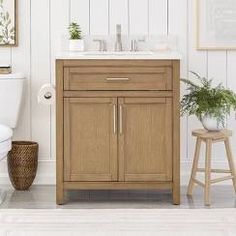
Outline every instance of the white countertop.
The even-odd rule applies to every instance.
[[[125,60],[125,59],[132,60],[146,60],[181,60],[182,56],[179,52],[175,51],[155,52],[141,52],[143,51],[131,53],[133,52],[113,52],[104,52],[98,53],[100,52],[76,52],[64,51],[59,53],[58,53],[55,58],[56,59],[65,59],[63,60],[70,59],[75,59],[73,60],[80,59],[78,60],[84,59],[86,60],[91,59],[112,60],[118,60],[116,59]]]

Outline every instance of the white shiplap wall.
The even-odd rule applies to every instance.
[[[40,161],[38,176],[36,183],[55,183],[55,107],[46,107],[38,105],[36,95],[39,88],[45,83],[55,83],[54,57],[55,52],[62,48],[66,48],[67,27],[70,21],[77,21],[82,27],[84,34],[96,34],[100,35],[113,34],[117,23],[121,23],[123,32],[129,34],[159,34],[163,35],[170,34],[177,35],[179,40],[178,45],[179,49],[183,54],[181,73],[183,77],[188,77],[188,71],[193,70],[210,77],[214,77],[216,82],[220,82],[236,91],[236,69],[235,65],[236,59],[236,52],[228,51],[195,51],[195,19],[196,11],[195,0],[39,0],[19,0],[19,47],[13,48],[0,48],[0,64],[10,63],[15,71],[24,72],[27,77],[27,83],[24,104],[18,127],[15,131],[15,139],[25,139],[38,141],[40,145],[39,157]],[[191,136],[191,130],[201,126],[195,118],[185,118],[181,122],[181,141],[182,175],[187,177],[194,146],[194,141]],[[222,145],[215,148],[216,166],[224,165]],[[6,162],[1,162],[0,167],[0,182],[8,182]],[[228,127],[236,130],[236,122],[233,115],[229,118]],[[236,146],[233,145],[233,150],[236,156]],[[235,144],[236,137],[232,140]]]

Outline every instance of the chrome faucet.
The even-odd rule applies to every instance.
[[[98,42],[99,44],[99,50],[100,52],[105,51],[107,51],[106,45],[106,41],[101,39],[93,39],[94,42]]]
[[[138,46],[139,42],[144,42],[142,43],[146,42],[146,39],[144,38],[142,39],[135,40],[137,39],[135,39],[131,40],[131,46],[130,50],[131,52],[135,52],[138,51],[139,47],[138,49],[139,44]]]
[[[131,40],[131,47],[130,51],[133,52],[139,51],[138,50],[138,43],[136,39],[132,39],[134,40]]]
[[[121,26],[122,25],[118,24],[116,26],[116,38],[115,47],[115,51],[121,51],[123,50],[122,46],[121,31]]]

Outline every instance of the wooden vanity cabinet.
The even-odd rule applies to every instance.
[[[64,191],[74,189],[78,190],[83,189],[171,189],[173,193],[173,204],[180,204],[179,162],[179,60],[173,60],[57,60],[57,81],[57,204],[64,204]]]

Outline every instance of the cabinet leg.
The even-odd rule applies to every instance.
[[[65,198],[64,193],[64,189],[62,188],[57,187],[56,192],[56,201],[57,205],[63,205],[64,203]]]
[[[172,198],[173,204],[176,205],[180,205],[180,183],[173,183]]]

